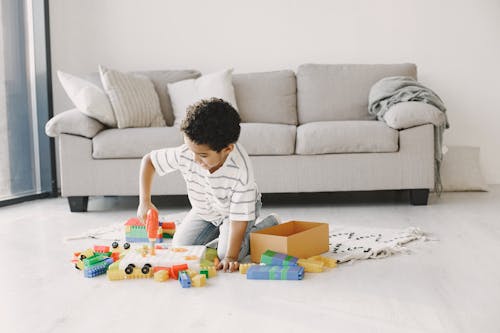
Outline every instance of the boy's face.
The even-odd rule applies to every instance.
[[[224,148],[219,152],[212,150],[208,145],[204,144],[197,144],[193,142],[186,136],[184,136],[184,140],[186,144],[193,153],[194,155],[195,162],[205,169],[212,173],[221,167],[224,163],[227,157],[234,147],[234,144],[231,144]]]

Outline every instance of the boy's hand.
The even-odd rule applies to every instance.
[[[145,225],[146,223],[146,219],[147,213],[149,209],[154,209],[157,213],[158,211],[158,209],[150,202],[140,202],[137,212],[137,217],[141,223]]]
[[[217,270],[221,270],[224,272],[233,272],[238,271],[239,266],[239,262],[236,259],[228,257],[223,258],[220,262],[216,267]]]

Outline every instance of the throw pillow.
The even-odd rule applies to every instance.
[[[155,90],[153,83],[145,76],[124,73],[101,66],[99,66],[99,70],[102,83],[106,93],[110,99],[117,122],[118,128],[139,127],[158,127],[167,125],[162,115],[158,96]]]
[[[404,129],[430,123],[438,126],[444,125],[446,121],[445,114],[433,105],[422,102],[411,101],[409,102],[404,102],[398,103],[389,108],[384,115],[384,119],[388,126],[395,129]]]
[[[443,191],[488,191],[488,187],[481,172],[480,161],[480,151],[479,147],[456,146],[447,146],[448,150],[444,155],[440,170],[442,183],[443,187]]]
[[[45,131],[48,136],[52,137],[56,137],[62,134],[69,134],[81,136],[88,138],[92,138],[105,128],[103,124],[95,119],[88,117],[78,110],[76,109],[72,109],[58,114],[48,121],[45,126]]]
[[[193,79],[185,80],[174,83],[168,84],[168,91],[172,102],[172,106],[174,114],[174,126],[179,127],[185,116],[187,107],[203,99],[206,99],[214,97],[220,98],[231,104],[238,111],[234,89],[232,82],[232,69],[223,71],[205,75],[197,79]]]
[[[104,124],[110,127],[116,127],[117,123],[113,111],[111,104],[105,92],[97,86],[92,83],[80,78],[61,71],[56,71],[61,84],[68,96],[79,111],[88,116],[95,119]]]

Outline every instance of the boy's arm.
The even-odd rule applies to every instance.
[[[141,222],[145,223],[147,211],[151,208],[155,209],[157,211],[156,207],[152,204],[151,199],[151,191],[152,181],[155,173],[155,169],[151,160],[150,154],[147,154],[142,158],[141,163],[139,179],[139,206],[137,212],[137,216]]]
[[[230,224],[228,248],[225,256],[222,260],[217,268],[227,271],[233,272],[239,269],[239,264],[238,259],[241,248],[241,246],[245,233],[249,221],[231,221]]]

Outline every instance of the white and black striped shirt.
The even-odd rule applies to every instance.
[[[234,221],[250,221],[256,218],[255,214],[256,202],[260,195],[254,179],[253,169],[248,155],[241,145],[237,143],[227,157],[223,165],[212,174],[195,162],[193,153],[185,144],[178,147],[155,150],[150,153],[151,159],[157,174],[161,176],[176,170],[180,170],[186,182],[188,197],[193,209],[201,218],[218,225],[227,217]]]

